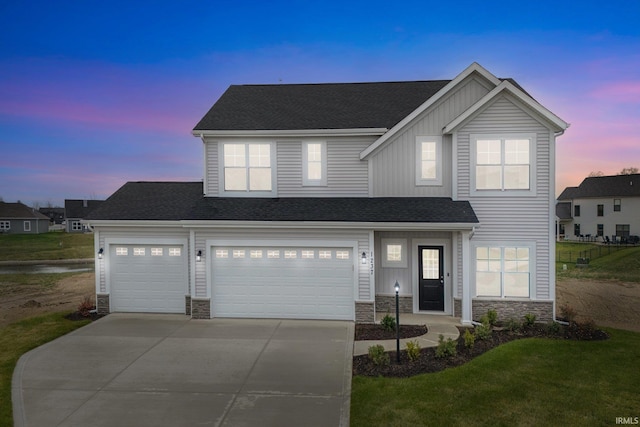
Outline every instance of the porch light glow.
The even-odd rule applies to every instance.
[[[400,288],[400,286],[397,280],[396,280],[394,288],[395,292],[398,293]]]
[[[198,262],[200,262],[202,258],[202,251],[200,250],[198,250],[196,258],[197,263]]]
[[[103,248],[100,248],[98,252],[98,259],[102,259],[103,258],[103,254],[104,252]]]
[[[362,264],[366,264],[367,260],[366,252],[362,252],[361,261]]]

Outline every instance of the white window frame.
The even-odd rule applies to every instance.
[[[536,246],[534,242],[499,242],[491,241],[489,242],[477,242],[471,246],[473,285],[473,294],[475,298],[484,299],[530,300],[535,299],[536,269]],[[529,281],[528,296],[506,296],[505,293],[504,275],[505,271],[505,248],[526,248],[529,252],[529,272]],[[500,295],[479,295],[477,288],[477,249],[482,247],[496,248],[500,248],[501,253],[500,258]]]
[[[416,164],[416,186],[442,186],[442,136],[424,136],[416,136],[415,152]],[[422,167],[423,163],[422,154],[422,144],[431,142],[435,144],[436,151],[435,155],[436,169],[436,176],[433,178],[422,178]]]
[[[71,230],[74,231],[82,231],[83,229],[82,223],[78,220],[75,220],[71,221]]]
[[[302,165],[303,181],[303,186],[327,186],[327,145],[325,141],[304,141],[302,144],[302,154],[303,158]],[[320,165],[321,177],[318,179],[310,179],[308,175],[309,173],[309,166],[310,162],[309,157],[309,145],[320,145]]]
[[[0,230],[2,230],[7,231],[11,229],[10,226],[10,221],[0,221]]]
[[[31,230],[31,221],[24,221],[23,227],[25,232],[30,232]]]
[[[381,241],[382,252],[381,266],[384,268],[407,268],[408,264],[407,239],[400,239],[383,238]],[[389,260],[388,255],[387,248],[391,245],[397,245],[401,246],[401,259],[398,261]]]
[[[276,163],[276,145],[273,141],[257,140],[245,140],[239,141],[231,140],[219,141],[218,147],[219,151],[219,195],[229,197],[273,197],[277,196],[276,183],[277,170]],[[249,173],[250,169],[250,145],[269,145],[271,180],[271,190],[250,190],[250,177]],[[225,165],[224,146],[229,145],[245,145],[245,164],[244,168],[246,175],[246,188],[243,190],[226,190],[225,175]]]
[[[152,257],[163,256],[164,256],[164,251],[162,247],[153,247],[150,249],[150,253]]]
[[[536,194],[536,133],[503,133],[493,134],[470,134],[469,138],[471,159],[470,157],[470,193],[475,196],[515,196],[513,195],[534,197]],[[517,189],[505,188],[504,170],[505,164],[505,140],[512,140],[515,139],[529,139],[529,188],[525,189]],[[477,189],[477,170],[478,140],[493,140],[500,140],[501,144],[501,188],[491,189]]]

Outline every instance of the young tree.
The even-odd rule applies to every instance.
[[[626,175],[635,174],[639,173],[639,169],[636,167],[627,167],[629,168],[624,168],[620,171],[618,175]]]
[[[604,176],[604,173],[601,171],[593,171],[589,173],[588,177],[600,177]]]

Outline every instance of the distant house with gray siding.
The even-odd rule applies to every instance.
[[[37,234],[49,232],[49,217],[19,202],[14,203],[0,202],[0,233],[13,234]]]
[[[64,209],[66,221],[66,231],[70,233],[79,233],[87,231],[86,225],[82,223],[82,220],[88,216],[90,212],[91,212],[101,205],[104,201],[99,200],[65,199],[65,207]]]
[[[204,177],[202,182],[128,182],[84,220],[95,229],[97,303],[99,313],[123,311],[185,313],[195,318],[228,317],[334,319],[370,322],[393,309],[397,287],[401,311],[455,316],[468,325],[493,308],[504,319],[532,313],[544,321],[555,317],[555,143],[569,125],[530,96],[513,79],[498,78],[475,62],[451,80],[319,84],[231,85],[191,131],[203,148]]]
[[[567,187],[558,198],[556,211],[564,230],[564,238],[568,240],[595,240],[599,242],[616,242],[640,235],[640,174],[620,175],[585,178],[578,187]]]

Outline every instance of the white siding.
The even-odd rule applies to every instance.
[[[550,198],[550,131],[521,108],[507,95],[498,99],[457,132],[458,152],[458,176],[457,191],[459,200],[469,200],[480,222],[480,226],[475,232],[472,242],[485,241],[524,241],[536,243],[535,261],[536,265],[535,277],[537,282],[534,287],[532,298],[543,299],[552,297],[549,286],[550,276],[549,204]],[[470,134],[524,133],[536,134],[535,161],[535,195],[520,197],[509,196],[508,190],[503,196],[490,197],[473,195],[470,187],[471,161]]]
[[[370,266],[359,262],[360,255],[363,251],[369,254],[369,233],[365,231],[354,231],[344,230],[340,231],[322,230],[302,230],[264,229],[248,230],[230,228],[222,230],[197,230],[195,240],[195,250],[207,248],[207,240],[229,240],[238,239],[261,240],[299,240],[301,246],[314,246],[313,240],[334,241],[358,241],[358,246],[355,253],[358,268],[356,300],[367,301],[374,300],[370,288]],[[195,293],[194,297],[207,298],[207,293],[206,262],[196,263]]]
[[[205,153],[206,181],[207,187],[204,191],[206,196],[218,196],[219,192],[219,167],[218,160],[219,156],[218,143],[207,141],[205,148]]]
[[[572,210],[571,214],[573,215],[573,206],[580,205],[580,216],[573,217],[572,221],[565,225],[565,235],[567,239],[574,240],[579,238],[574,235],[574,224],[580,224],[580,234],[584,235],[589,234],[594,237],[597,233],[597,225],[602,223],[604,236],[611,237],[616,234],[616,224],[626,225],[630,225],[630,235],[640,235],[640,197],[630,197],[610,196],[612,197],[574,199],[572,202]],[[621,210],[616,213],[613,209],[614,199],[621,199]],[[597,216],[597,205],[603,205],[603,216]]]
[[[448,96],[426,111],[390,141],[371,157],[372,179],[372,197],[397,196],[439,196],[450,197],[452,193],[451,189],[452,181],[452,150],[451,137],[447,135],[443,137],[442,147],[443,151],[442,161],[443,173],[443,182],[441,186],[416,186],[416,147],[416,135],[442,135],[442,128],[490,91],[491,86],[486,82],[480,80],[476,77],[470,77]]]

